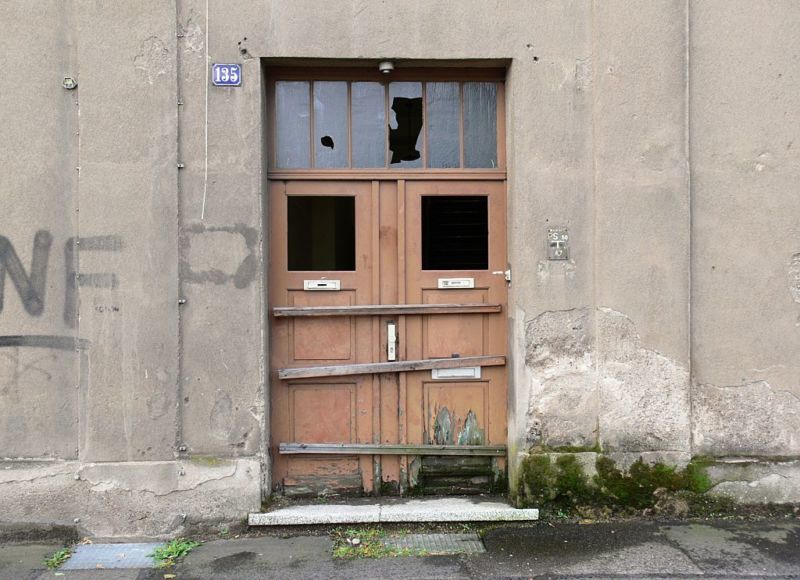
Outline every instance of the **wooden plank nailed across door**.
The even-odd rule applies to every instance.
[[[404,372],[437,369],[447,369],[468,367],[501,366],[506,364],[506,356],[499,355],[497,356],[480,356],[434,359],[427,359],[407,361],[325,366],[289,368],[278,369],[278,379],[293,379],[338,376]]]
[[[338,307],[325,306],[317,307],[273,307],[273,316],[278,317],[325,316],[334,316],[407,315],[450,314],[495,313],[502,312],[502,304],[476,303],[467,303],[463,304],[406,304],[384,305],[357,305]]]
[[[299,454],[332,455],[407,455],[430,456],[481,456],[504,457],[507,449],[505,445],[468,446],[454,445],[410,445],[388,444],[331,444],[293,443],[280,443],[279,452],[284,455]]]

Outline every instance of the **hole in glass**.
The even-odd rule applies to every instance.
[[[288,201],[288,270],[293,271],[355,271],[355,198],[351,196],[289,196]]]
[[[488,199],[484,196],[422,196],[422,270],[484,270],[488,268]]]
[[[392,111],[394,111],[397,127],[389,129],[389,148],[392,153],[391,163],[395,164],[405,161],[413,161],[420,158],[420,153],[416,146],[422,127],[422,98],[395,97],[392,102]]]

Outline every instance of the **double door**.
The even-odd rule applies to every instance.
[[[469,483],[488,484],[502,476],[505,466],[507,375],[505,364],[507,283],[505,182],[501,180],[401,179],[270,180],[269,203],[270,426],[273,487],[287,494],[402,492],[435,481],[454,491],[469,489]]]

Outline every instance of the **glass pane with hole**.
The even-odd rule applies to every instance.
[[[496,83],[488,82],[465,82],[464,87],[464,153],[465,167],[474,168],[497,168],[497,88]]]
[[[347,81],[316,81],[314,85],[314,129],[315,153],[314,166],[318,168],[343,168],[348,166],[348,124]]]
[[[376,82],[353,82],[351,86],[352,150],[352,166],[358,168],[385,168],[386,134],[387,127],[385,105],[385,86]]]
[[[422,149],[423,106],[422,99],[422,82],[394,82],[389,84],[389,151],[391,168],[417,168],[422,167],[421,153]]]
[[[451,196],[422,196],[422,270],[484,270],[488,268],[488,198],[484,196]]]
[[[310,168],[310,92],[309,81],[278,81],[275,86],[276,112],[276,166],[282,168]]]
[[[426,116],[428,159],[428,167],[435,168],[458,168],[460,164],[460,96],[459,83],[453,82],[428,82],[426,86]]]
[[[351,196],[289,196],[288,201],[288,270],[293,271],[355,271],[355,198]]]

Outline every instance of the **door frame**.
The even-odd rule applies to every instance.
[[[493,64],[491,68],[431,67],[404,67],[394,70],[391,75],[381,74],[371,62],[365,67],[273,66],[263,68],[265,120],[263,144],[265,148],[264,162],[265,191],[268,196],[271,181],[327,181],[336,180],[381,182],[386,181],[503,181],[506,213],[505,242],[508,253],[509,246],[508,215],[509,202],[508,187],[506,117],[506,82],[508,70]],[[414,168],[394,169],[387,166],[383,168],[301,169],[275,168],[275,82],[282,80],[315,81],[372,81],[384,84],[399,81],[480,81],[497,83],[497,168]],[[272,436],[271,421],[272,374],[270,355],[271,327],[268,295],[272,282],[268,266],[265,270],[264,334],[266,350],[265,395],[266,428],[264,435],[265,462],[267,466],[263,496],[268,497],[272,491],[273,479],[273,459],[271,455]],[[511,325],[507,309],[505,313],[506,355],[506,453],[502,456],[507,468],[511,465],[508,454],[511,450],[508,437],[508,414],[510,407],[510,398],[513,394],[510,341]],[[428,153],[427,135],[423,129],[423,165]],[[269,258],[269,232],[264,233],[264,256]],[[314,126],[312,105],[311,114],[312,148]],[[263,205],[267,212],[270,204],[268,198]],[[270,216],[266,215],[264,223],[268,225]],[[506,303],[508,307],[510,294],[506,294]]]

